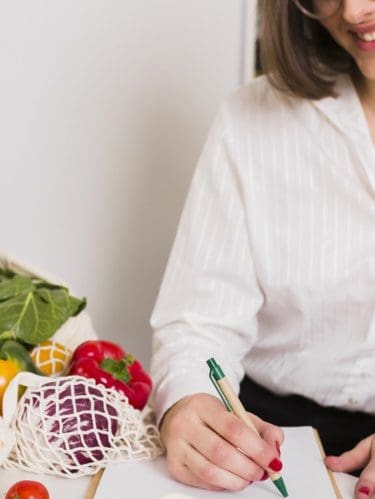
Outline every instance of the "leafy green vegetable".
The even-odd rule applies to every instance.
[[[34,284],[30,278],[18,275],[16,275],[10,279],[3,280],[0,285],[0,301],[6,300],[14,297],[22,293],[28,293],[34,289]]]
[[[7,268],[0,268],[0,281],[4,278],[10,278],[17,274],[14,272]]]
[[[86,300],[74,297],[69,294],[69,290],[65,287],[50,283],[37,278],[21,276],[7,269],[0,269],[0,341],[8,338],[19,340],[30,345],[35,345],[50,338],[66,321],[69,317],[77,315],[86,305]]]

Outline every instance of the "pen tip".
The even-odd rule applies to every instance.
[[[288,493],[283,479],[284,478],[280,477],[277,480],[273,481],[273,482],[283,497],[288,497]]]

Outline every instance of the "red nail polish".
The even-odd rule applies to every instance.
[[[281,456],[280,443],[277,441],[276,440],[275,444],[277,451],[279,455],[280,456]]]
[[[359,493],[366,495],[370,495],[370,489],[366,486],[361,486],[358,490]]]
[[[275,458],[269,463],[268,467],[274,471],[280,471],[282,468],[282,463],[279,459]]]
[[[268,479],[269,476],[267,472],[264,472],[264,473],[260,480],[263,481],[267,479]]]

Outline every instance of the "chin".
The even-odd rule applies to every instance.
[[[375,83],[375,62],[371,64],[366,64],[357,63],[358,68],[362,76],[367,80],[371,81]]]

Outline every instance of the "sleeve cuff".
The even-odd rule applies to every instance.
[[[151,405],[155,413],[156,423],[159,427],[162,418],[167,411],[169,409],[177,402],[184,397],[199,393],[207,393],[220,398],[207,373],[206,376],[202,376],[202,373],[197,373],[197,376],[187,378],[187,375],[182,374],[178,375],[169,375],[158,387],[158,389],[153,392],[151,398]],[[227,376],[237,394],[239,388],[239,384],[232,375],[227,374]]]

